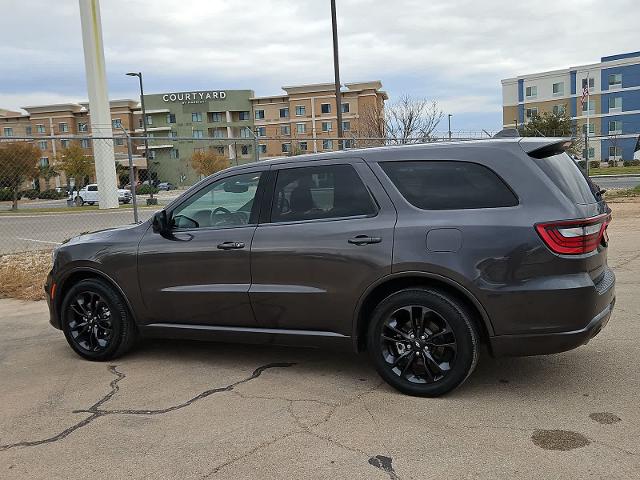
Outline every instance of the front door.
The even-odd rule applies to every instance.
[[[345,161],[339,165],[334,162],[321,162],[275,165],[272,169],[276,174],[271,213],[257,228],[252,246],[252,283],[250,295],[258,326],[269,328],[318,331],[351,335],[352,321],[357,301],[368,286],[383,276],[391,273],[393,237],[396,212],[386,193],[368,166],[361,160]]]
[[[252,169],[251,172],[222,177],[204,186],[168,212],[172,228],[170,233],[163,236],[149,229],[139,245],[138,269],[141,292],[151,323],[235,326],[251,327],[255,325],[248,294],[251,281],[250,268],[250,250],[259,212],[258,186],[263,175],[259,169]]]

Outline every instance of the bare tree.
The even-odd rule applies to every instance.
[[[393,144],[422,143],[433,140],[433,133],[443,117],[443,112],[439,107],[437,101],[423,98],[414,98],[404,94],[396,101],[383,106],[381,102],[365,109],[360,116],[358,136],[374,139],[384,139],[384,143]]]

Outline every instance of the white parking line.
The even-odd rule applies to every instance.
[[[53,244],[57,245],[61,245],[63,243],[59,242],[45,241],[41,240],[33,239],[28,238],[16,237],[17,239],[22,240],[40,243]]]

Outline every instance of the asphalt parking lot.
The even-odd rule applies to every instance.
[[[49,327],[44,302],[0,301],[0,478],[107,478],[234,478],[361,478],[365,479],[454,478],[596,478],[637,479],[640,471],[640,319],[640,255],[637,238],[640,234],[640,204],[614,204],[609,262],[616,270],[618,303],[608,326],[587,345],[567,353],[543,357],[496,359],[483,355],[473,376],[460,388],[439,400],[404,397],[383,384],[363,356],[324,350],[291,349],[194,342],[145,341],[132,353],[109,364],[83,362],[68,348],[61,333]]]

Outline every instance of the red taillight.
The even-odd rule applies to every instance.
[[[601,242],[606,229],[610,221],[610,214],[604,214],[595,217],[584,219],[565,221],[560,221],[536,224],[535,226],[536,230],[547,246],[554,252],[560,254],[583,254],[588,253],[596,249]]]

